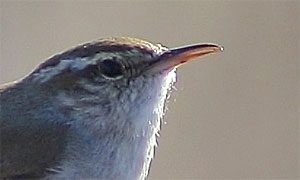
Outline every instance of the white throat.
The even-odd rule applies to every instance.
[[[126,97],[121,98],[113,107],[116,107],[108,117],[99,116],[95,115],[93,122],[86,124],[87,130],[76,130],[76,142],[70,145],[66,152],[71,158],[59,167],[64,170],[58,175],[53,178],[59,178],[70,177],[70,174],[78,174],[80,178],[90,177],[91,173],[97,179],[138,179],[142,180],[146,178],[150,167],[150,163],[154,155],[154,151],[157,144],[157,138],[159,134],[162,119],[164,115],[165,103],[168,98],[169,92],[176,81],[176,69],[169,72],[167,76],[152,80],[151,87],[144,87],[141,93],[133,93]],[[85,106],[75,111],[74,117],[84,116],[82,112],[91,113],[101,109],[103,107],[91,106]],[[76,108],[77,101],[75,102],[65,94],[61,94],[59,98],[65,100],[60,103]],[[73,153],[72,149],[79,149],[85,147],[85,151]],[[86,146],[85,135],[87,139],[95,139]],[[89,171],[85,170],[81,170],[81,163],[83,167],[90,167]],[[82,124],[87,122],[75,122],[74,126],[76,127],[76,123],[81,123],[78,127],[82,127]],[[137,97],[143,93],[144,97]],[[86,164],[90,162],[95,162],[95,164]],[[90,174],[84,174],[88,171]],[[89,131],[93,128],[93,132]],[[80,119],[86,119],[83,117]],[[116,133],[111,131],[117,131]]]

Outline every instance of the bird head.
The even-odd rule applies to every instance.
[[[78,117],[92,116],[94,119],[113,116],[118,116],[118,114],[125,114],[129,116],[125,119],[123,124],[134,116],[138,116],[145,111],[150,111],[157,110],[162,115],[163,105],[168,93],[176,79],[175,71],[177,67],[186,62],[206,55],[222,51],[222,47],[212,44],[197,44],[173,49],[169,49],[159,44],[154,44],[143,40],[132,38],[108,38],[89,43],[84,44],[50,58],[35,69],[25,80],[44,88],[44,91],[50,91],[55,94],[63,109],[67,109]],[[98,106],[97,114],[94,113]],[[118,125],[121,122],[116,121]]]
[[[84,81],[88,84],[91,85],[121,88],[125,83],[125,86],[140,78],[144,78],[146,84],[146,79],[150,79],[154,77],[165,77],[180,65],[186,62],[203,56],[209,54],[218,52],[223,50],[223,48],[217,45],[211,44],[197,44],[179,48],[169,49],[159,44],[154,44],[143,40],[132,38],[108,38],[93,42],[84,44],[54,56],[50,58],[36,68],[31,74],[28,79],[30,79],[41,84],[48,84],[53,83],[57,85],[60,84],[78,83],[78,81]]]

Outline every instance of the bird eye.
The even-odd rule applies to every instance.
[[[105,76],[109,78],[115,78],[122,77],[124,72],[124,69],[122,65],[118,62],[114,60],[102,60],[104,61],[100,62],[100,67],[101,73]]]

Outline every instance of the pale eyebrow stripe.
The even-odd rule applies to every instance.
[[[149,49],[149,47],[142,44],[138,45],[134,44],[130,45],[131,44],[116,44],[113,42],[99,41],[101,42],[88,43],[81,45],[80,45],[65,52],[55,55],[39,65],[33,72],[33,73],[37,73],[38,72],[42,69],[44,69],[51,66],[55,66],[59,64],[61,60],[66,59],[71,59],[87,57],[93,56],[98,53],[103,52],[122,52],[136,50],[140,51],[143,54],[147,54],[151,56],[154,56],[157,52],[152,49]]]

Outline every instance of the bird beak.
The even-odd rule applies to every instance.
[[[183,64],[188,61],[194,60],[198,58],[202,57],[206,55],[215,53],[223,51],[224,48],[221,46],[213,44],[194,44],[196,45],[191,45],[177,48],[171,49],[161,54],[157,60],[151,64],[150,69],[151,73],[169,71]]]

